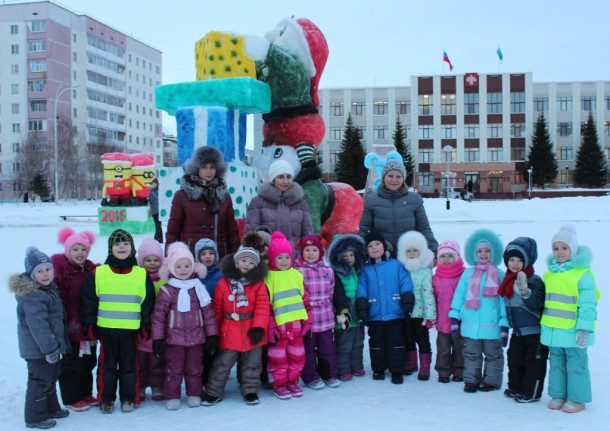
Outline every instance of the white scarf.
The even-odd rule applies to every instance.
[[[179,312],[186,312],[190,311],[190,297],[188,293],[188,289],[194,288],[200,304],[202,308],[206,306],[211,302],[211,298],[204,285],[197,278],[185,280],[181,280],[173,277],[169,280],[168,284],[179,289],[177,308]]]

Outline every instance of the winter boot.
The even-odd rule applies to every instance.
[[[418,376],[418,380],[425,381],[429,380],[430,374],[430,366],[432,357],[432,353],[420,353],[419,356],[420,363],[420,367]]]
[[[410,375],[417,371],[418,370],[417,355],[417,351],[407,351],[405,355],[405,369],[404,374],[406,375]]]

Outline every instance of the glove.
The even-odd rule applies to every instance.
[[[56,350],[55,352],[45,355],[45,357],[46,361],[50,364],[55,364],[59,359],[59,350]]]
[[[218,348],[218,336],[216,335],[211,335],[206,338],[205,347],[205,352],[208,356],[212,356],[217,352]]]
[[[433,328],[435,324],[435,321],[433,320],[423,320],[421,324],[421,326],[423,326],[427,328],[429,330]]]
[[[455,318],[450,318],[451,324],[451,335],[453,339],[458,339],[460,336],[460,320],[459,320]]]
[[[414,306],[415,298],[413,293],[411,292],[406,292],[401,295],[401,304],[404,314],[405,312],[405,317],[410,318]]]
[[[148,341],[150,338],[150,333],[151,331],[150,324],[144,324],[141,326],[140,333],[140,337],[142,341]]]
[[[281,337],[281,333],[276,323],[275,319],[273,315],[272,314],[269,318],[268,328],[267,333],[267,340],[268,344],[274,345]]]
[[[524,296],[528,296],[531,292],[532,291],[528,288],[527,281],[527,277],[525,273],[521,271],[517,274],[517,278],[515,283],[518,289],[518,291],[519,295]]]
[[[247,334],[249,338],[252,345],[254,345],[259,344],[262,340],[265,333],[264,334],[264,329],[259,327],[252,327],[248,330]]]
[[[589,335],[590,333],[589,331],[581,330],[577,330],[576,335],[576,342],[578,346],[578,347],[583,349],[587,347]]]
[[[153,340],[152,342],[152,346],[153,354],[157,359],[161,359],[162,358],[165,345],[165,341],[161,339],[157,339],[159,340]]]
[[[82,334],[84,338],[88,341],[95,341],[99,338],[99,334],[96,326],[94,325],[82,325],[81,328]]]
[[[356,303],[356,307],[358,314],[359,315],[361,319],[363,324],[365,325],[368,323],[369,317],[369,304],[367,299],[365,298],[357,298]]]
[[[509,328],[505,326],[500,326],[500,341],[503,348],[507,347],[508,343]]]
[[[312,324],[310,319],[309,319],[305,321],[301,321],[301,326],[302,324],[301,330],[301,334],[303,338],[307,338],[311,336],[311,334]]]

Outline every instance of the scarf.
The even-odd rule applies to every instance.
[[[190,179],[194,183],[201,187],[203,196],[209,204],[211,208],[213,213],[217,213],[219,209],[219,203],[216,192],[220,182],[218,177],[216,177],[210,181],[205,181],[193,174]]]
[[[459,259],[449,264],[438,264],[436,268],[436,272],[435,274],[442,278],[455,278],[461,276],[465,269],[463,261],[460,257]]]
[[[511,299],[514,292],[514,283],[516,280],[518,272],[513,272],[509,270],[506,273],[505,277],[499,287],[498,291],[498,295]],[[527,277],[531,276],[534,272],[533,266],[529,266],[523,270]]]
[[[497,267],[490,263],[482,264],[477,262],[474,266],[475,270],[470,279],[468,285],[468,289],[465,306],[468,308],[478,309],[480,305],[479,290],[482,277],[484,272],[487,272],[486,283],[483,289],[483,297],[493,297],[498,295],[498,274]]]
[[[179,312],[190,312],[190,297],[188,292],[191,288],[195,288],[195,292],[199,301],[201,309],[211,303],[211,298],[205,287],[198,278],[183,280],[171,277],[168,283],[171,286],[179,289],[177,304],[177,308]]]
[[[233,297],[236,307],[248,307],[249,303],[247,296],[245,293],[244,286],[248,284],[246,278],[242,278],[238,280],[230,279],[230,285],[231,293]]]

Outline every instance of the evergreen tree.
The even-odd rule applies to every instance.
[[[527,159],[524,174],[525,178],[529,178],[527,170],[531,167],[533,169],[531,183],[544,189],[545,184],[555,180],[558,174],[558,166],[553,147],[547,127],[546,120],[543,113],[539,114],[536,124],[529,153]]]
[[[590,111],[585,127],[582,142],[576,156],[576,165],[574,173],[574,181],[577,185],[592,188],[605,186],[607,182],[608,168],[606,160],[598,142],[598,137],[595,124],[592,113]]]
[[[412,185],[414,175],[415,167],[415,163],[413,158],[410,152],[410,148],[406,142],[406,129],[402,124],[399,117],[397,116],[395,125],[395,129],[393,135],[393,141],[397,152],[403,157],[403,161],[407,172],[407,178],[405,179],[408,186]]]
[[[50,193],[50,189],[46,179],[41,173],[37,173],[32,179],[29,185],[29,189],[34,193],[42,197],[48,197]]]
[[[368,172],[364,165],[365,150],[361,142],[360,132],[354,125],[352,121],[351,114],[349,114],[345,126],[343,139],[341,143],[335,166],[335,175],[336,181],[349,184],[357,190],[363,189],[365,186]]]

